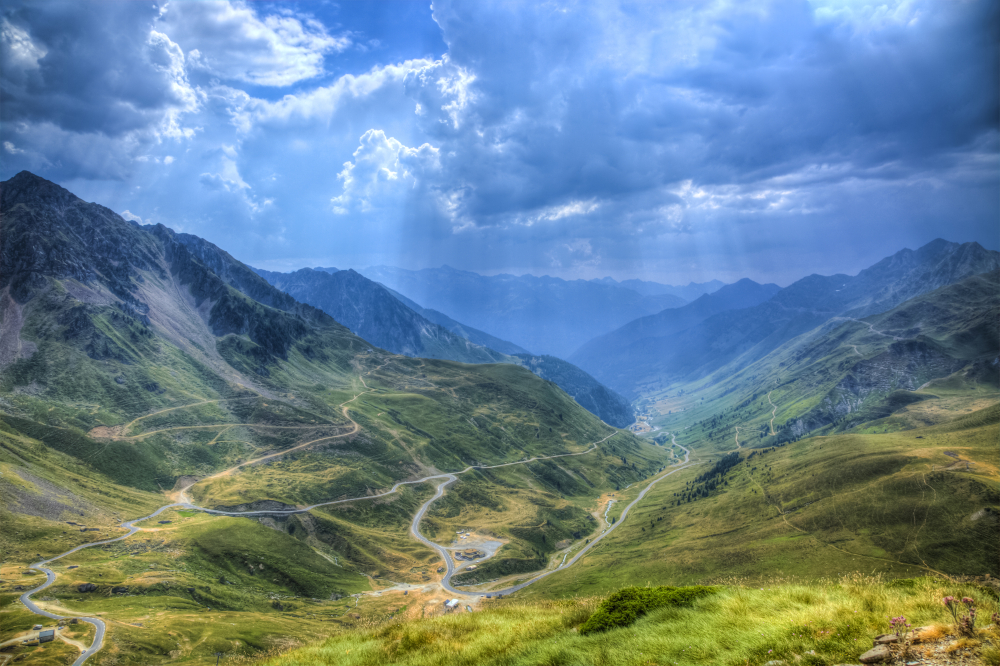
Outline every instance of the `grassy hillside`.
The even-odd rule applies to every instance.
[[[944,595],[969,596],[977,600],[982,618],[997,609],[995,590],[929,578],[905,579],[889,582],[876,576],[851,576],[807,586],[772,581],[761,587],[725,586],[687,606],[668,605],[651,611],[630,626],[584,635],[579,631],[603,601],[599,598],[577,598],[561,601],[493,600],[471,613],[461,612],[430,619],[389,622],[377,628],[336,634],[327,640],[262,662],[269,666],[380,666],[389,664],[411,666],[564,664],[634,666],[657,664],[740,666],[758,666],[774,660],[817,666],[857,662],[858,656],[870,648],[874,637],[889,631],[888,617],[904,615],[914,627],[936,625],[938,634],[946,632],[951,618],[939,601]],[[986,632],[979,638],[997,640],[996,634]],[[966,642],[978,650],[980,642]]]
[[[657,581],[684,584],[712,582],[735,576],[752,580],[782,575],[806,580],[855,571],[876,572],[889,576],[1000,574],[1000,480],[995,453],[1000,419],[1000,406],[994,406],[942,425],[884,434],[844,434],[804,439],[782,447],[733,452],[738,462],[728,469],[716,465],[721,456],[672,476],[657,485],[633,511],[626,522],[570,571],[553,575],[524,592],[529,595],[550,596],[603,593],[622,586]]]

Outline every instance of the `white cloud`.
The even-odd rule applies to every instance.
[[[164,7],[157,24],[189,51],[189,65],[224,80],[245,82],[257,85],[283,87],[318,76],[324,72],[323,62],[324,54],[342,52],[352,44],[348,36],[332,36],[322,24],[308,16],[287,14],[262,16],[244,2],[171,2]]]
[[[0,21],[0,44],[2,44],[2,53],[6,67],[15,67],[21,69],[35,69],[39,67],[38,61],[46,55],[47,51],[43,45],[36,44],[32,39],[29,33],[20,27],[11,24],[6,18]]]
[[[14,144],[9,141],[4,141],[3,146],[6,151],[12,155],[23,154],[25,151],[16,147]]]
[[[360,139],[360,144],[353,154],[353,161],[345,162],[338,178],[342,183],[343,193],[332,199],[333,209],[336,214],[345,214],[351,210],[366,212],[398,203],[398,199],[421,185],[425,176],[440,169],[439,150],[427,143],[415,148],[407,147],[394,138],[386,136],[383,130],[370,129]]]
[[[143,223],[143,219],[137,215],[133,214],[129,210],[125,210],[120,214],[122,218],[128,221],[133,221],[141,224]]]
[[[246,132],[254,123],[286,123],[297,121],[327,120],[344,105],[356,100],[367,97],[386,87],[400,85],[410,76],[434,66],[436,62],[423,59],[418,59],[374,68],[368,72],[358,75],[347,74],[335,80],[331,85],[319,87],[301,94],[289,95],[275,102],[250,98],[234,112],[234,122]]]
[[[441,113],[434,117],[438,123],[445,124],[457,131],[463,123],[463,119],[470,107],[478,98],[474,88],[477,77],[471,70],[455,65],[446,54],[438,61],[424,61],[424,66],[412,69],[406,76],[406,90],[409,95],[417,100],[415,114],[427,118],[432,116],[428,113],[438,109]]]
[[[170,95],[174,102],[165,112],[159,128],[155,132],[159,138],[188,139],[193,137],[198,128],[185,127],[181,126],[181,115],[198,111],[203,95],[189,83],[185,67],[185,58],[180,46],[163,33],[152,30],[147,41],[147,56],[152,66],[162,74],[169,87]]]

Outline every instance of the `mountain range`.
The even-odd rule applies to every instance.
[[[290,273],[278,273],[255,269],[269,284],[301,301],[319,308],[372,344],[402,355],[453,360],[469,363],[490,363],[504,360],[504,354],[474,343],[429,320],[402,302],[386,288],[352,270],[344,270],[331,272],[306,268]]]
[[[744,282],[743,286],[762,300],[756,304],[741,304],[734,299],[735,309],[722,309],[701,319],[700,312],[712,312],[712,299],[725,296],[724,289],[705,297],[698,309],[692,305],[663,311],[654,318],[630,323],[606,337],[585,345],[569,359],[613,389],[631,398],[671,383],[687,382],[702,378],[724,367],[730,374],[760,359],[786,342],[838,316],[859,318],[872,314],[887,311],[909,299],[974,275],[1000,268],[1000,254],[973,242],[960,244],[937,239],[916,250],[904,249],[855,275],[809,276],[775,292],[773,286],[762,290]],[[769,288],[774,294],[763,299]]]
[[[462,323],[353,271],[324,268],[285,274],[254,270],[209,241],[159,225],[138,225],[26,171],[0,184],[0,555],[6,570],[0,589],[6,624],[25,637],[38,618],[30,603],[84,620],[60,630],[92,647],[106,663],[215,663],[221,653],[271,664],[362,657],[376,635],[380,654],[426,663],[428,637],[459,625],[493,639],[499,620],[536,632],[544,612],[568,646],[595,608],[577,599],[649,579],[671,584],[655,594],[692,594],[690,607],[650,613],[636,627],[667,631],[679,612],[698,626],[718,622],[705,654],[733,631],[722,603],[744,616],[746,587],[718,584],[727,577],[757,581],[780,571],[807,581],[863,571],[903,583],[868,578],[834,614],[845,618],[837,632],[868,640],[885,622],[884,608],[868,609],[862,634],[850,608],[866,594],[917,602],[942,593],[931,574],[997,577],[996,436],[1000,415],[1000,273],[995,252],[943,241],[901,252],[855,276],[811,276],[784,289],[746,279],[626,323],[580,349],[586,363],[626,364],[649,438],[608,426],[619,418],[631,423],[633,405],[577,366]],[[754,591],[761,603],[794,610],[782,632],[795,638],[779,656],[817,650],[815,663],[853,662],[862,648],[847,638],[826,654],[830,629],[801,642],[802,584]],[[17,658],[69,662],[71,643],[22,644],[7,647]],[[582,651],[554,652],[547,628],[531,654],[575,664]],[[754,642],[759,624],[746,631],[750,661],[765,663],[774,641]],[[465,599],[472,611],[441,618],[443,597]],[[327,642],[284,656],[290,640]],[[985,586],[970,583],[951,592],[980,595]],[[108,630],[105,644],[88,631],[86,622]],[[453,642],[437,651],[441,663],[454,658]],[[517,594],[515,615],[497,593]],[[689,640],[670,653],[684,660]],[[429,356],[467,355],[469,363]],[[634,290],[592,283],[621,295]]]
[[[646,296],[622,286],[582,280],[569,281],[548,276],[481,275],[448,267],[415,271],[383,266],[360,269],[362,274],[429,308],[437,310],[464,323],[520,346],[536,354],[547,354],[567,358],[577,347],[594,337],[610,331],[634,319],[687,303],[683,298],[669,293]]]

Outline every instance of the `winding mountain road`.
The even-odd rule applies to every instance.
[[[229,475],[244,466],[284,455],[322,441],[348,436],[358,431],[361,426],[349,416],[347,405],[362,395],[372,390],[360,375],[361,383],[366,389],[340,405],[344,415],[353,426],[350,431],[304,443],[283,451],[244,462],[183,487],[178,492],[179,501],[165,505],[148,515],[120,523],[128,532],[118,537],[82,544],[60,554],[33,564],[29,568],[46,574],[45,582],[21,595],[20,600],[29,611],[51,619],[58,620],[75,617],[96,627],[94,642],[73,662],[73,666],[80,666],[103,647],[106,624],[101,618],[89,616],[61,616],[39,607],[30,597],[50,587],[55,582],[56,574],[47,565],[86,548],[109,544],[129,538],[141,530],[138,524],[155,517],[169,509],[193,509],[213,515],[240,517],[286,516],[304,513],[320,507],[383,497],[396,493],[403,485],[414,485],[441,479],[434,495],[421,506],[410,523],[410,534],[439,553],[446,563],[447,571],[441,582],[442,587],[452,593],[483,597],[488,595],[511,594],[574,564],[623,522],[631,508],[637,504],[656,483],[676,472],[691,466],[689,449],[677,444],[675,434],[672,443],[686,452],[681,464],[653,479],[623,511],[618,521],[589,543],[567,563],[564,556],[563,561],[557,568],[545,571],[526,581],[502,590],[487,592],[472,592],[455,589],[449,581],[455,572],[454,561],[448,550],[423,536],[419,530],[419,525],[431,505],[444,494],[446,487],[458,480],[458,476],[473,470],[493,469],[564,457],[586,455],[621,431],[617,431],[594,443],[585,451],[547,456],[538,456],[524,460],[494,465],[471,465],[458,472],[436,474],[414,480],[397,482],[386,492],[359,497],[328,501],[294,509],[235,512],[204,508],[193,503],[185,493],[197,482]],[[202,401],[188,407],[219,401]],[[134,420],[130,424],[155,414],[150,414]],[[173,411],[178,407],[158,412]]]
[[[109,544],[129,538],[141,530],[138,524],[155,517],[169,509],[193,509],[213,515],[236,517],[286,516],[307,512],[320,507],[363,500],[375,499],[396,493],[403,485],[413,485],[440,479],[435,495],[422,505],[411,522],[410,532],[415,538],[437,551],[446,563],[447,571],[441,582],[442,587],[452,593],[481,597],[499,594],[510,594],[526,587],[555,572],[571,566],[621,524],[631,508],[637,504],[654,485],[664,478],[693,464],[689,462],[691,451],[680,445],[674,444],[685,451],[685,458],[680,466],[658,476],[624,510],[619,520],[567,562],[554,569],[546,571],[526,581],[503,590],[487,592],[472,592],[455,589],[449,582],[455,571],[453,559],[447,549],[424,537],[419,530],[419,524],[434,501],[442,497],[447,486],[458,480],[458,475],[481,469],[492,469],[563,457],[584,455],[593,451],[601,444],[620,432],[616,431],[593,444],[585,451],[547,456],[538,456],[524,460],[494,465],[471,465],[460,471],[433,475],[414,480],[397,482],[389,491],[372,495],[323,502],[296,509],[235,512],[204,508],[192,503],[185,493],[194,483],[179,490],[180,501],[162,506],[149,515],[121,523],[129,532],[118,537],[79,545],[63,553],[36,563],[28,567],[46,574],[46,581],[21,595],[20,600],[32,613],[57,620],[75,617],[96,627],[94,642],[73,662],[73,666],[80,666],[91,656],[102,649],[107,624],[101,618],[89,616],[61,616],[41,608],[30,598],[55,583],[56,573],[46,565],[86,548]],[[208,478],[214,478],[228,474],[250,463],[284,454],[322,440],[316,440],[282,452],[242,463]],[[358,424],[348,417],[344,402],[344,414],[358,428]]]

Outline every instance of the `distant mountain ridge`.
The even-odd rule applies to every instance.
[[[427,319],[472,342],[509,355],[530,352],[522,347],[459,322],[436,310],[424,308],[419,304],[396,291],[382,285],[390,293],[401,302]]]
[[[628,279],[619,282],[610,277],[592,279],[592,282],[619,286],[630,289],[644,296],[653,296],[665,294],[672,294],[688,301],[692,301],[705,294],[712,294],[726,284],[714,279],[704,283],[689,282],[687,286],[676,286],[635,279]]]
[[[360,269],[362,274],[429,308],[535,353],[567,357],[582,343],[636,318],[685,304],[685,300],[672,294],[645,296],[627,288],[581,280],[568,281],[548,276],[481,275],[448,267],[414,271],[384,266]]]
[[[889,310],[909,299],[971,276],[995,270],[1000,264],[1000,253],[986,250],[976,242],[960,244],[938,239],[916,250],[903,249],[855,275],[808,276],[777,292],[772,298],[752,307],[721,311],[683,330],[673,330],[655,339],[656,354],[629,354],[628,349],[588,346],[588,356],[575,355],[571,358],[600,381],[627,396],[634,397],[657,386],[703,377],[723,367],[735,371],[765,356],[788,340],[813,329],[836,316],[861,317]]]
[[[571,362],[603,374],[613,373],[615,368],[626,367],[645,362],[662,355],[664,342],[669,335],[689,328],[720,312],[750,307],[768,300],[781,289],[773,284],[762,285],[745,278],[736,283],[724,286],[712,294],[705,294],[689,304],[635,320],[616,330],[586,343],[570,357]]]

